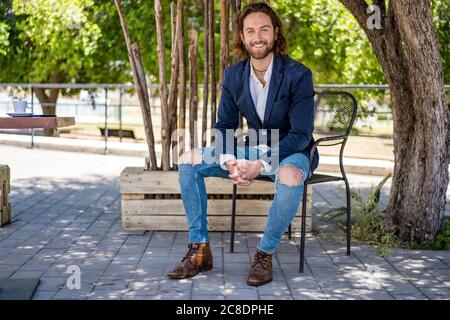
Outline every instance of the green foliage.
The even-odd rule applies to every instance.
[[[132,80],[124,39],[113,1],[95,0],[6,0],[0,2],[0,81],[5,82],[49,81],[50,75],[59,74],[64,76],[66,82],[127,82]],[[366,36],[349,11],[337,0],[278,0],[270,2],[282,18],[289,45],[290,55],[313,69],[315,83],[383,84],[385,80],[382,71]],[[143,0],[120,0],[132,40],[140,43],[145,68],[150,80],[158,81],[158,64],[156,52],[156,37],[153,1]],[[432,0],[434,21],[439,38],[446,83],[450,82],[449,12],[445,0]],[[187,48],[187,36],[192,27],[199,31],[199,47],[203,42],[203,0],[185,0],[185,39]],[[170,71],[171,33],[169,0],[162,0],[164,15],[164,33],[166,48],[166,72]],[[215,0],[216,22],[215,26],[216,42],[216,52],[219,52],[219,22],[220,10],[219,1]],[[371,93],[370,95],[358,96],[362,106],[368,108],[364,101],[377,96],[383,99],[383,93]],[[199,66],[203,65],[204,51],[199,49]],[[204,73],[199,72],[200,84]]]
[[[444,226],[442,232],[433,237],[431,237],[421,244],[409,243],[406,245],[408,248],[415,249],[438,250],[450,250],[450,216],[446,216],[444,223]]]
[[[12,28],[15,32],[12,44],[7,56],[9,69],[20,69],[14,74],[17,79],[11,79],[11,73],[2,74],[2,78],[8,78],[8,80],[22,80],[38,82],[45,81],[57,74],[64,75],[70,78],[75,77],[81,68],[89,68],[93,63],[92,54],[97,48],[97,41],[100,36],[100,30],[96,24],[89,19],[89,10],[93,4],[93,0],[51,0],[19,1],[12,1],[11,16],[15,17]]]
[[[9,45],[9,35],[8,30],[9,32],[9,26],[6,24],[2,22],[0,22],[0,57],[1,55],[5,56],[7,53],[7,52]]]
[[[361,83],[372,84],[381,84],[385,83],[384,75],[373,52],[370,44],[365,34],[348,10],[337,0],[318,0],[314,1],[302,0],[279,0],[271,3],[276,10],[281,15],[288,38],[290,55],[306,64],[313,70],[316,83],[348,83],[357,84]]]
[[[448,1],[444,0],[432,0],[433,18],[440,45],[440,50],[442,59],[444,75],[444,82],[449,85],[450,81],[450,12],[449,8]]]

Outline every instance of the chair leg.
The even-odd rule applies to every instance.
[[[291,240],[292,238],[292,224],[290,224],[288,228],[288,239]]]
[[[236,208],[236,202],[237,186],[235,185],[233,185],[232,203],[232,207],[231,226],[231,231],[230,248],[230,252],[233,253],[234,251],[234,244],[235,232],[235,228]]]
[[[300,255],[300,263],[299,272],[302,273],[304,272],[305,249],[306,224],[306,212],[307,192],[307,184],[304,185],[304,190],[302,202],[302,211],[301,224]]]
[[[344,180],[346,187],[347,209],[347,255],[351,255],[351,231],[352,227],[351,210],[351,197],[350,188],[347,180],[344,176]]]

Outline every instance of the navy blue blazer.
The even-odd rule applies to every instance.
[[[306,66],[286,56],[274,57],[273,66],[263,123],[258,116],[251,96],[249,84],[250,70],[250,60],[243,60],[225,69],[220,103],[218,113],[218,119],[215,127],[222,135],[223,143],[216,143],[216,158],[221,154],[233,154],[233,152],[227,152],[232,142],[234,146],[234,155],[236,155],[236,139],[230,138],[230,134],[226,133],[227,129],[237,130],[239,123],[239,110],[246,119],[249,129],[254,129],[264,135],[267,140],[263,142],[272,148],[261,158],[271,164],[271,157],[278,157],[280,162],[287,157],[292,154],[301,152],[308,156],[314,142],[312,135],[314,128],[314,97],[315,93],[313,87],[312,73]],[[276,145],[271,145],[271,129],[278,129],[279,141]],[[312,171],[318,167],[319,156],[316,148],[311,167]]]

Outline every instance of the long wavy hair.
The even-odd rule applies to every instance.
[[[249,14],[259,12],[267,14],[270,18],[273,25],[276,38],[274,42],[273,51],[275,56],[283,56],[287,55],[288,49],[287,41],[283,33],[282,23],[280,19],[274,10],[270,6],[265,3],[253,3],[244,7],[240,13],[238,17],[237,22],[238,27],[234,33],[234,49],[237,60],[242,60],[249,59],[250,57],[242,40],[241,39],[240,35],[243,31],[244,20]]]

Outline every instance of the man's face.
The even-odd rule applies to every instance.
[[[247,51],[252,58],[257,59],[262,59],[268,56],[273,50],[275,38],[275,31],[270,18],[267,14],[259,12],[248,14],[248,16],[243,20],[243,31],[241,34],[241,39],[244,44]]]

